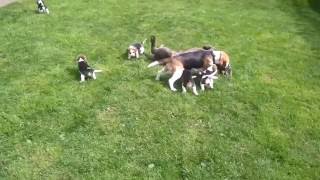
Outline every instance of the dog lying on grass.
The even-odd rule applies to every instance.
[[[88,65],[87,58],[85,55],[79,55],[77,58],[78,66],[80,74],[80,82],[84,82],[86,78],[93,78],[95,81],[96,77],[96,73],[98,72],[102,72],[102,70],[96,70],[92,68]]]

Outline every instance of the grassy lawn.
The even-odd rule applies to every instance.
[[[320,177],[320,8],[318,0],[268,0],[264,1],[248,0],[161,0],[157,1],[137,0],[107,0],[47,1],[51,15],[40,15],[35,12],[35,2],[22,0],[0,9],[0,179],[291,179],[316,179]],[[233,80],[222,78],[217,81],[215,90],[202,92],[197,98],[190,93],[186,95],[169,90],[166,75],[160,82],[154,80],[157,68],[147,68],[148,58],[135,61],[126,60],[125,50],[130,43],[143,40],[153,34],[157,36],[160,43],[177,50],[211,44],[229,53],[233,67]],[[92,66],[102,70],[97,79],[80,84],[75,57],[80,53],[86,54]],[[150,51],[149,43],[146,48]]]

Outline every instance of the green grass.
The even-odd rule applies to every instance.
[[[22,1],[0,9],[0,179],[291,179],[316,179],[320,177],[320,70],[320,6],[316,0],[261,1],[251,0],[242,1],[234,0],[176,0],[146,1],[106,0],[48,1],[50,15],[36,15],[34,1]],[[177,50],[212,44],[230,54],[235,77],[230,81],[222,77],[217,83],[215,90],[202,93],[199,97],[171,92],[168,87],[166,76],[159,82],[154,80],[157,68],[147,69],[148,59],[129,62],[123,52],[130,43],[148,38],[152,34],[156,35],[160,43]],[[74,59],[78,53],[85,53],[93,66],[104,70],[95,81],[90,81],[80,84],[77,68]]]

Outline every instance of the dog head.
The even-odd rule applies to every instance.
[[[128,48],[128,57],[137,57],[137,53],[139,53],[139,50],[134,46],[130,45]]]
[[[87,62],[87,57],[85,55],[81,54],[77,56],[76,61],[79,62],[83,61]]]

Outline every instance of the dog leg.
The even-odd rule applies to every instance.
[[[174,86],[175,81],[179,79],[182,75],[183,73],[183,69],[179,70],[176,70],[173,74],[171,78],[169,80],[169,85],[171,90],[173,91],[177,91],[177,90]]]
[[[187,92],[186,88],[183,84],[182,86],[182,92],[185,93]]]
[[[194,95],[198,96],[199,95],[196,88],[196,84],[195,86],[194,84],[192,88]]]
[[[96,73],[94,72],[92,72],[92,77],[95,81],[96,77]]]
[[[157,74],[155,79],[158,81],[160,80],[160,78],[161,74],[165,71],[165,67],[164,67],[160,70],[159,70]]]
[[[205,89],[205,84],[201,83],[200,86],[202,91],[206,90]]]
[[[80,75],[81,79],[80,82],[84,82],[85,80],[85,75],[81,74]]]
[[[214,88],[213,84],[214,86],[214,80],[212,78],[209,84],[210,88],[213,89]]]

